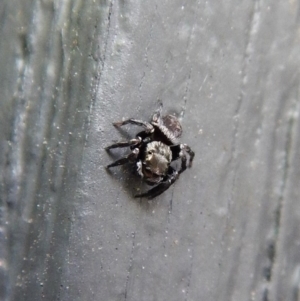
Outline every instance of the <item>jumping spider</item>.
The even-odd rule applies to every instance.
[[[128,124],[132,124],[140,126],[144,128],[143,132],[138,133],[135,138],[125,142],[118,142],[107,147],[106,150],[117,148],[130,147],[132,153],[108,165],[107,168],[122,165],[126,163],[135,163],[137,172],[144,180],[149,185],[157,185],[148,191],[134,196],[137,197],[147,197],[150,199],[159,195],[165,191],[178,179],[180,174],[187,169],[187,159],[186,154],[190,155],[188,167],[192,167],[192,162],[195,154],[188,145],[178,143],[177,138],[182,134],[182,128],[178,119],[172,115],[161,116],[162,104],[160,104],[159,108],[154,114],[150,123],[135,119],[128,119],[120,122],[112,123],[116,128]],[[181,165],[178,171],[171,166],[171,162],[181,158]]]

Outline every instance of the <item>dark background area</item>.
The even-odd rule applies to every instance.
[[[216,1],[120,1],[89,0],[61,1],[8,0],[0,2],[0,92],[0,162],[1,166],[0,215],[0,300],[8,301],[33,300],[129,300],[134,301],[169,300],[220,300],[299,301],[300,271],[300,159],[300,2],[295,0],[285,1],[240,1],[236,0]],[[128,125],[118,132],[110,123],[133,116],[148,121],[156,107],[157,99],[161,99],[166,113],[176,113],[182,116],[183,133],[181,141],[190,145],[196,153],[193,167],[185,172],[169,190],[152,201],[132,198],[135,193],[148,188],[125,167],[106,172],[104,167],[125,152],[117,149],[110,156],[102,148],[113,141],[132,136],[141,129]]]

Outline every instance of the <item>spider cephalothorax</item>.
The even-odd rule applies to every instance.
[[[131,153],[127,156],[118,160],[107,166],[109,168],[127,163],[135,163],[137,172],[145,181],[149,185],[156,185],[155,187],[144,193],[134,196],[137,197],[144,197],[153,198],[159,195],[169,188],[179,177],[182,172],[186,170],[187,166],[187,159],[186,154],[189,154],[189,162],[188,166],[191,167],[194,156],[194,153],[188,145],[178,143],[177,138],[182,134],[182,128],[178,119],[172,115],[161,116],[162,104],[156,112],[155,112],[150,123],[134,119],[129,119],[119,122],[113,123],[114,126],[119,127],[126,124],[132,124],[144,127],[144,131],[137,134],[135,138],[125,142],[118,142],[106,147],[106,151],[113,148],[130,147]],[[177,170],[171,166],[171,162],[181,158],[181,167]]]

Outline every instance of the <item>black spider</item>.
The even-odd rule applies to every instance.
[[[182,134],[182,128],[178,119],[172,115],[161,116],[162,103],[159,108],[154,114],[150,123],[134,119],[128,119],[120,122],[112,123],[116,128],[126,124],[132,124],[144,127],[144,131],[137,134],[135,138],[125,142],[118,142],[106,147],[106,151],[115,148],[130,147],[132,153],[108,165],[107,168],[122,165],[126,163],[135,163],[137,172],[145,181],[149,185],[158,185],[146,192],[135,196],[136,197],[147,197],[150,199],[159,195],[169,188],[179,177],[182,172],[186,170],[187,166],[187,159],[186,154],[190,155],[188,167],[192,167],[192,162],[195,154],[188,145],[178,143],[177,138]],[[181,167],[177,170],[171,166],[171,162],[181,158]]]

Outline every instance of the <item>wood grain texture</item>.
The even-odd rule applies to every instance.
[[[299,1],[196,1],[192,2],[172,1],[27,1],[13,0],[0,3],[1,28],[0,61],[1,66],[0,137],[1,190],[0,207],[0,300],[125,300],[129,301],[172,300],[249,300],[268,301],[283,300],[298,301],[300,281],[300,159],[300,34]],[[112,141],[133,136],[139,129],[130,125],[118,132],[110,123],[130,117],[148,120],[156,106],[157,98],[162,100],[165,112],[175,112],[182,117],[183,135],[181,140],[190,145],[196,153],[193,167],[185,172],[171,188],[153,201],[133,199],[135,192],[148,188],[126,167],[106,172],[104,166],[123,154],[123,150],[114,150],[109,154],[102,149]]]

